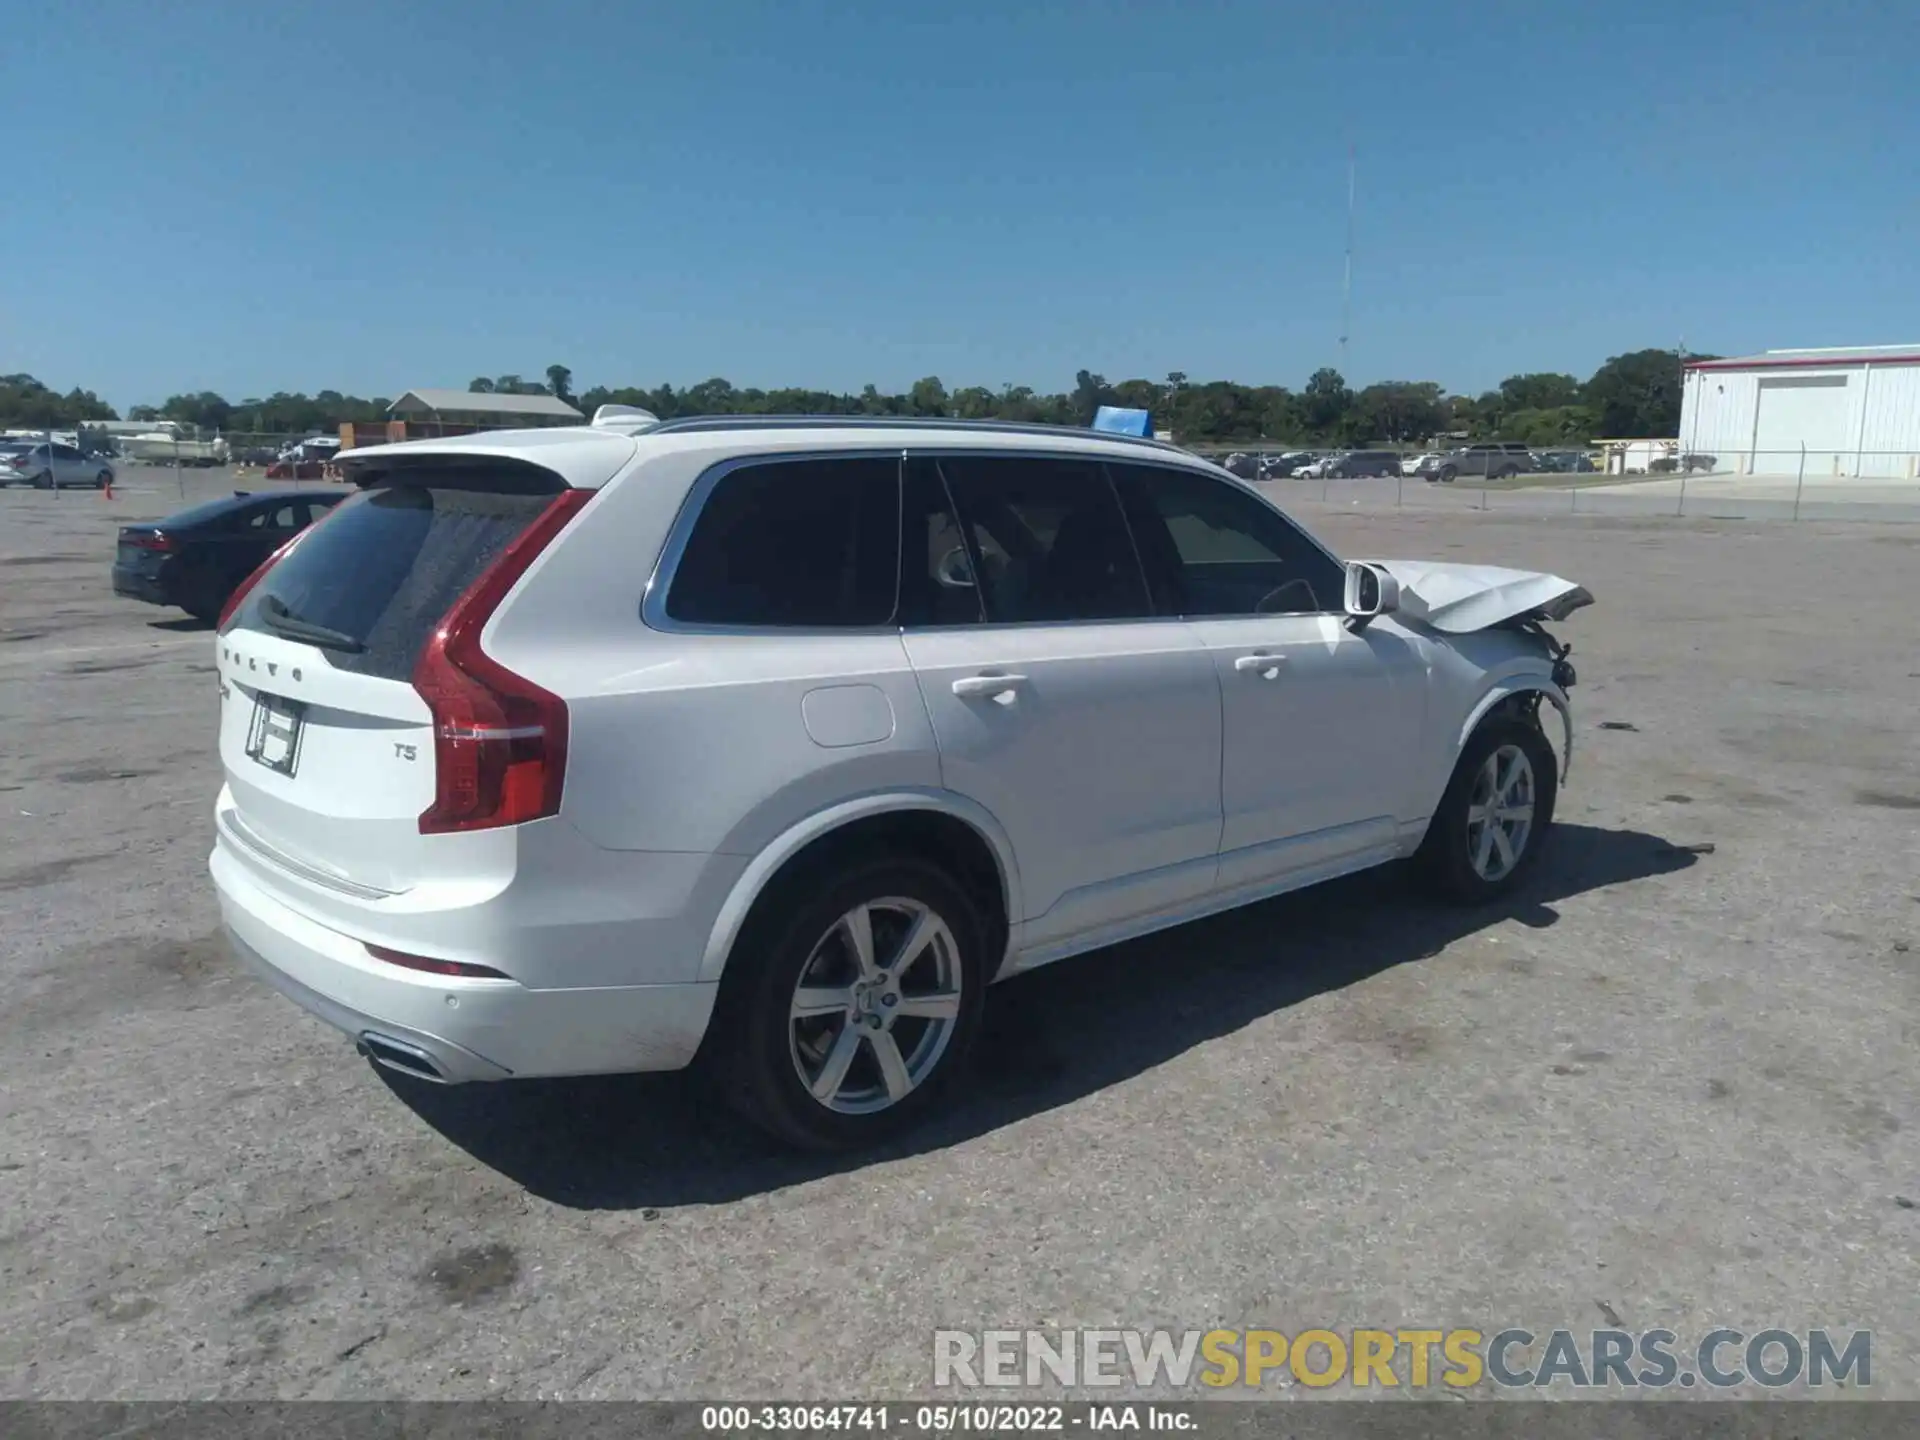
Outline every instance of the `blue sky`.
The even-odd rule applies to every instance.
[[[121,408],[204,387],[237,399],[278,389],[380,393],[568,363],[579,386],[729,378],[737,384],[902,388],[918,377],[1063,390],[1075,371],[1292,384],[1337,358],[1348,144],[1359,176],[1349,380],[1426,379],[1474,392],[1522,369],[1590,371],[1610,354],[1654,344],[1718,351],[1920,340],[1920,19],[1909,0],[1879,4],[1624,0],[1607,3],[1055,3],[1051,0],[709,0],[705,5],[463,3],[274,5],[16,0],[3,53],[8,221],[0,230],[0,369],[93,388]]]

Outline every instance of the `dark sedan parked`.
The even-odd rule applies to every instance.
[[[350,492],[342,490],[303,490],[262,494],[243,492],[191,508],[156,522],[122,527],[112,577],[115,594],[159,605],[179,607],[200,620],[215,620],[231,592],[279,547],[326,513]]]
[[[1397,452],[1376,450],[1349,452],[1328,462],[1323,472],[1326,478],[1371,478],[1397,476],[1401,474],[1401,457]]]

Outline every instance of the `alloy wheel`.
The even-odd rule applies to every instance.
[[[843,914],[815,944],[799,974],[789,1007],[789,1053],[802,1085],[822,1107],[847,1115],[873,1114],[896,1105],[926,1082],[938,1067],[957,1028],[961,1011],[962,968],[957,944],[947,923],[926,904],[910,898],[890,897],[866,901]]]
[[[1484,881],[1497,882],[1511,873],[1524,855],[1533,827],[1536,793],[1533,765],[1520,745],[1504,743],[1491,753],[1476,774],[1467,808],[1468,859],[1475,873]]]

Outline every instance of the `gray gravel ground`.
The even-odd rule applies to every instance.
[[[1875,1393],[1920,1397],[1920,1118],[1915,1056],[1920,1000],[1919,528],[1684,522],[1454,510],[1395,515],[1301,501],[1299,512],[1347,552],[1482,560],[1549,569],[1588,583],[1600,602],[1563,628],[1576,645],[1581,740],[1553,851],[1525,899],[1490,915],[1431,909],[1389,875],[1364,877],[1058,965],[995,991],[972,1097],[947,1121],[883,1156],[823,1163],[776,1154],[673,1077],[432,1092],[380,1078],[333,1033],[237,972],[221,945],[207,876],[216,700],[207,633],[108,591],[113,524],[176,504],[171,477],[130,473],[121,497],[0,493],[0,1094],[0,1395],[56,1397],[819,1397],[926,1392],[936,1326],[1596,1327],[1873,1328]]]

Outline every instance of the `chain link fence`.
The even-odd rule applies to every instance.
[[[137,435],[117,434],[94,440],[93,453],[113,466],[116,487],[140,492],[173,491],[181,500],[205,496],[226,487],[283,482],[324,483],[338,480],[338,436],[311,432],[198,432],[182,427]]]
[[[1304,502],[1344,509],[1447,510],[1472,509],[1516,514],[1625,516],[1759,520],[1920,521],[1920,451],[1748,450],[1728,456],[1686,452],[1668,441],[1622,441],[1591,448],[1418,452],[1402,447],[1353,452],[1214,446],[1195,449],[1286,503]],[[1369,457],[1357,465],[1348,456]]]
[[[1428,448],[1387,444],[1356,451],[1293,447],[1271,442],[1195,445],[1194,451],[1261,486],[1284,504],[1305,503],[1351,510],[1477,510],[1521,514],[1789,520],[1920,521],[1920,451],[1746,450],[1726,455],[1688,452],[1669,440],[1622,440],[1590,446],[1537,447],[1497,444]],[[323,484],[338,481],[339,435],[313,432],[208,432],[156,429],[143,435],[89,430],[37,439],[50,445],[52,492],[96,487],[100,470],[110,467],[115,487],[197,501],[230,489],[286,483]]]

